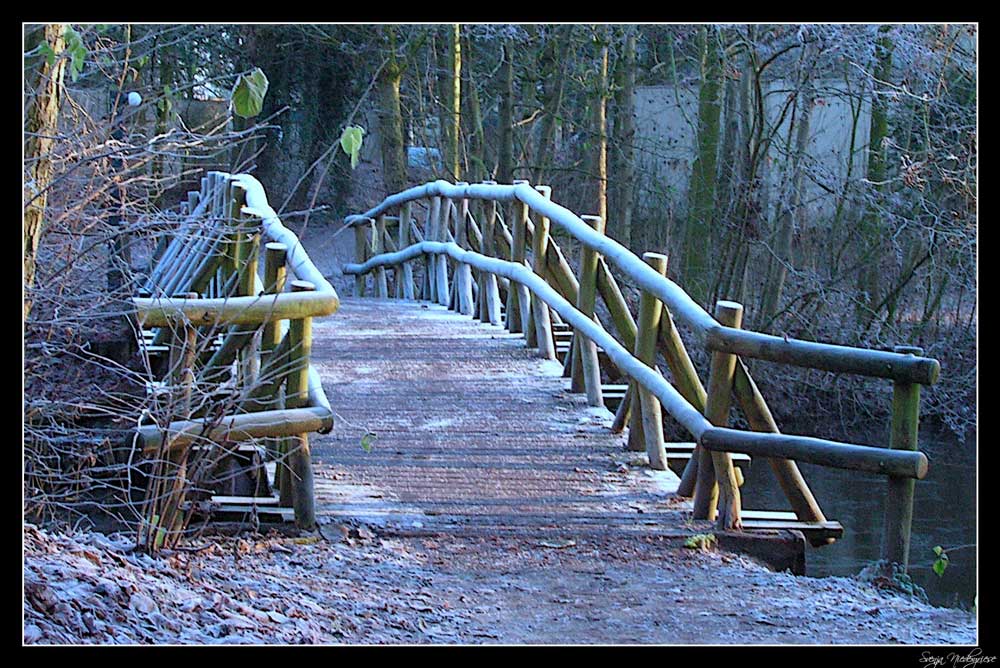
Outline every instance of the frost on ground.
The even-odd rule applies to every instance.
[[[792,644],[971,644],[976,640],[975,618],[964,611],[931,607],[915,599],[880,590],[853,578],[809,578],[773,573],[738,555],[686,549],[650,541],[603,541],[599,539],[548,540],[442,536],[383,540],[364,528],[328,524],[320,536],[293,538],[276,535],[223,538],[155,558],[132,551],[127,538],[90,533],[53,533],[24,525],[24,642],[31,644],[470,644],[493,643],[602,644]]]
[[[345,528],[335,543],[320,537],[290,538],[276,535],[239,538],[212,538],[205,550],[176,552],[157,558],[131,551],[129,541],[94,533],[59,534],[24,525],[24,642],[31,644],[93,643],[98,644],[223,644],[384,643],[428,642],[433,629],[455,616],[449,609],[430,604],[429,579],[394,550],[374,545],[371,533]]]

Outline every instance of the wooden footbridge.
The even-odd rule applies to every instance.
[[[134,300],[151,367],[163,380],[149,388],[166,406],[138,430],[146,454],[173,472],[150,478],[170,487],[190,476],[192,452],[216,452],[209,469],[238,457],[259,473],[248,488],[218,487],[195,498],[150,494],[150,499],[173,498],[170,508],[154,507],[144,513],[149,524],[170,531],[166,517],[197,511],[286,515],[307,529],[316,523],[310,432],[329,432],[335,411],[375,432],[381,447],[390,433],[393,456],[366,454],[369,436],[352,453],[333,447],[332,461],[354,458],[372,482],[395,485],[407,502],[435,508],[435,516],[461,507],[500,526],[547,514],[619,524],[638,521],[630,513],[596,513],[582,497],[586,438],[644,453],[650,470],[677,471],[672,497],[692,500],[651,521],[677,522],[677,508],[726,532],[790,529],[800,531],[816,546],[834,541],[844,529],[824,515],[795,462],[884,474],[888,484],[883,555],[888,561],[907,563],[914,482],[927,474],[928,461],[916,448],[920,386],[936,382],[940,365],[915,348],[877,351],[777,337],[741,329],[742,305],[720,300],[711,316],[666,276],[667,257],[647,252],[641,259],[604,234],[603,219],[577,215],[553,201],[548,186],[432,182],[389,197],[371,210],[345,219],[355,234],[356,262],[343,268],[354,280],[354,296],[338,314],[313,326],[312,318],[334,314],[340,304],[337,294],[275,214],[256,179],[212,172],[181,207],[182,230],[156,253],[145,294]],[[752,358],[892,381],[892,428],[888,448],[781,434],[744,362]],[[755,511],[742,508],[742,470],[753,459],[770,467],[789,504],[789,511]],[[712,354],[705,385],[693,365],[677,324]],[[669,416],[692,435],[687,442],[665,442],[663,422]],[[618,285],[619,277],[638,287],[642,297],[634,314]],[[574,272],[554,236],[580,247],[579,272]],[[729,428],[731,403],[735,400],[752,431]],[[559,422],[560,411],[579,416],[587,425],[580,440],[580,422]],[[513,488],[497,482],[507,477],[524,483]],[[265,263],[258,263],[260,243],[265,242]],[[438,465],[421,466],[414,452]]]

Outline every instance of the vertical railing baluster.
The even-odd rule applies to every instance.
[[[510,224],[512,237],[511,248],[511,261],[518,264],[524,264],[526,249],[526,225],[528,214],[528,206],[518,199],[514,199],[511,204],[511,219]],[[506,308],[507,318],[507,329],[512,333],[523,333],[525,326],[527,305],[523,287],[512,281],[509,288]],[[528,182],[523,180],[515,180],[514,185]]]
[[[534,333],[534,337],[529,337],[528,346],[537,346],[539,356],[545,359],[556,360],[550,312],[547,304],[532,292],[530,295],[531,319],[529,323],[530,331]],[[534,230],[532,238],[532,268],[535,273],[546,280],[545,258],[549,242],[549,232],[550,222],[548,218],[539,214],[534,226]],[[551,188],[547,186],[536,186],[536,190],[548,199],[551,195]]]
[[[571,392],[586,392],[589,406],[603,406],[603,393],[601,385],[601,373],[596,343],[577,331],[573,337],[570,353],[572,357],[570,363]],[[597,289],[596,278],[599,256],[596,251],[586,246],[581,246],[580,272],[577,308],[584,316],[593,319],[595,314]],[[604,234],[604,221],[600,216],[584,215],[581,219],[599,233]]]
[[[314,484],[308,432],[291,436],[287,466],[292,477],[291,492],[296,524],[300,528],[309,530],[315,527]],[[290,370],[286,382],[286,398],[285,403],[287,408],[300,408],[308,405],[308,378],[312,341],[312,317],[290,319],[288,332],[289,340]],[[315,286],[307,281],[296,280],[291,283],[292,292],[303,292],[315,290]]]
[[[900,564],[905,570],[908,566],[914,495],[915,479],[889,476],[885,511],[882,557],[886,562]],[[892,413],[890,439],[890,448],[914,451],[918,446],[920,391],[920,384],[895,381],[893,387]],[[893,352],[921,357],[924,352],[921,347],[896,346]]]
[[[408,261],[402,264],[401,272],[397,279],[397,296],[407,300],[415,300],[415,289],[412,262]],[[411,246],[410,230],[412,215],[412,202],[407,202],[401,207],[399,227],[399,249],[403,250]]]
[[[379,255],[384,251],[383,247],[386,228],[386,215],[382,214],[377,219],[372,221],[371,228],[371,249],[372,257]],[[375,297],[379,299],[388,299],[388,286],[385,266],[377,266],[374,271],[374,285]]]
[[[663,434],[661,402],[650,391],[640,385],[635,386],[638,393],[644,440],[650,468],[661,470],[667,470],[667,462]],[[635,351],[635,356],[649,367],[656,368],[656,344],[660,318],[662,317],[662,304],[658,298],[647,290],[642,290],[640,298],[639,315]],[[643,254],[643,258],[660,276],[666,276],[667,257],[660,254],[648,252]]]
[[[703,449],[700,453],[698,473],[694,494],[694,519],[716,519],[717,503],[719,507],[717,522],[718,528],[722,530],[741,529],[741,502],[738,482],[730,454],[726,452],[709,452]],[[713,425],[724,426],[728,425],[734,376],[737,359],[736,355],[716,351],[712,353],[705,416]],[[729,301],[720,301],[716,303],[715,319],[724,326],[737,328],[741,326],[743,308],[741,304]]]
[[[464,315],[473,315],[473,301],[472,274],[471,267],[466,263],[458,262],[455,269],[455,288],[457,296],[457,311]],[[461,198],[458,204],[455,219],[455,243],[464,250],[470,250],[467,221],[469,210],[469,198]],[[468,186],[468,182],[460,182],[455,185]]]

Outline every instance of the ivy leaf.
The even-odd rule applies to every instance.
[[[261,113],[269,82],[263,71],[258,66],[248,75],[241,75],[232,94],[232,101],[235,114],[243,118],[253,118]]]
[[[41,54],[45,56],[48,65],[51,67],[54,65],[56,59],[56,55],[54,51],[51,47],[47,42],[43,42],[40,46],[40,50]]]
[[[941,546],[936,546],[932,549],[938,558],[932,563],[932,569],[938,577],[942,577],[944,572],[948,566],[950,561],[948,555]]]
[[[340,141],[342,149],[345,153],[350,156],[352,169],[356,168],[365,130],[360,126],[355,125],[345,128],[341,137]]]
[[[81,37],[72,26],[67,26],[64,35],[66,50],[70,57],[70,71],[71,79],[74,83],[78,78],[83,69],[84,62],[87,55],[88,51]]]
[[[360,443],[362,448],[366,453],[370,453],[372,449],[372,445],[373,441],[377,438],[376,434],[372,432],[367,432],[362,438]]]

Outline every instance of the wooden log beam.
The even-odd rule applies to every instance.
[[[836,442],[810,437],[742,431],[732,429],[714,428],[704,431],[698,442],[701,446],[711,451],[744,453],[754,457],[783,458],[841,469],[863,471],[908,478],[921,479],[925,477],[928,469],[928,460],[923,453]]]
[[[140,446],[144,452],[155,453],[165,440],[169,440],[171,450],[202,442],[240,442],[262,438],[277,437],[332,428],[333,414],[323,407],[313,406],[304,408],[275,410],[229,416],[218,419],[202,419],[173,421],[165,429],[154,425],[142,426],[137,430]]]
[[[601,385],[601,373],[596,344],[592,340],[581,335],[579,331],[574,331],[573,341],[570,353],[572,357],[570,364],[571,392],[586,392],[589,406],[602,406],[604,402]],[[586,317],[594,318],[596,305],[598,254],[590,249],[584,249],[581,258],[577,308]],[[596,230],[603,232],[605,221],[599,216],[585,216],[584,220]]]
[[[885,561],[902,565],[905,570],[908,566],[914,495],[914,481],[912,477],[890,475],[888,481],[882,549],[882,557]],[[890,438],[890,447],[893,451],[902,452],[916,451],[918,444],[920,393],[920,384],[896,381],[893,387],[892,416]],[[901,346],[894,349],[897,353],[916,356],[924,354],[922,348]]]
[[[703,448],[695,453],[699,456],[697,481],[695,486],[693,518],[698,519],[717,520],[717,529],[724,531],[741,530],[741,502],[739,488],[731,458],[728,452],[707,451]],[[705,415],[713,425],[724,427],[728,424],[736,359],[735,355],[717,352],[712,354]],[[715,317],[726,326],[737,328],[741,325],[743,308],[739,303],[726,301],[718,301],[716,307]]]
[[[641,416],[633,415],[633,422],[641,422],[644,443],[650,467],[657,470],[667,470],[667,458],[664,443],[661,405],[654,395],[642,386],[637,386]],[[647,291],[643,291],[640,298],[639,318],[636,341],[635,356],[649,367],[656,369],[656,343],[660,319],[662,315],[662,304],[656,297]],[[667,267],[667,256],[646,252],[643,257],[657,272],[665,275]]]
[[[292,479],[292,498],[296,524],[300,528],[310,530],[316,526],[313,473],[308,435],[309,430],[303,430],[289,437],[288,463]],[[293,409],[309,406],[309,362],[311,357],[312,339],[312,319],[308,317],[290,320],[288,333],[290,363],[291,369],[288,373],[286,381],[286,407]],[[294,281],[291,288],[295,292],[309,292],[315,290],[315,286],[305,281]]]
[[[658,275],[626,248],[609,237],[596,234],[574,213],[552,201],[548,201],[527,184],[517,184],[510,186],[477,184],[459,187],[443,181],[436,181],[391,196],[378,205],[373,211],[400,204],[405,201],[431,195],[493,199],[524,204],[545,215],[555,224],[617,265],[642,289],[649,289],[704,341],[710,350],[831,371],[887,378],[930,385],[938,379],[940,367],[936,360],[829,344],[801,341],[723,327],[675,283]],[[350,215],[344,222],[349,225],[359,217]]]
[[[530,308],[531,317],[528,325],[529,329],[535,335],[528,338],[528,345],[537,347],[539,356],[545,359],[552,360],[556,359],[550,312],[548,306],[536,294],[531,293]],[[534,233],[532,238],[533,270],[539,276],[545,277],[545,257],[549,242],[549,220],[542,215],[534,227]],[[551,188],[547,186],[536,186],[547,197],[551,197]]]

